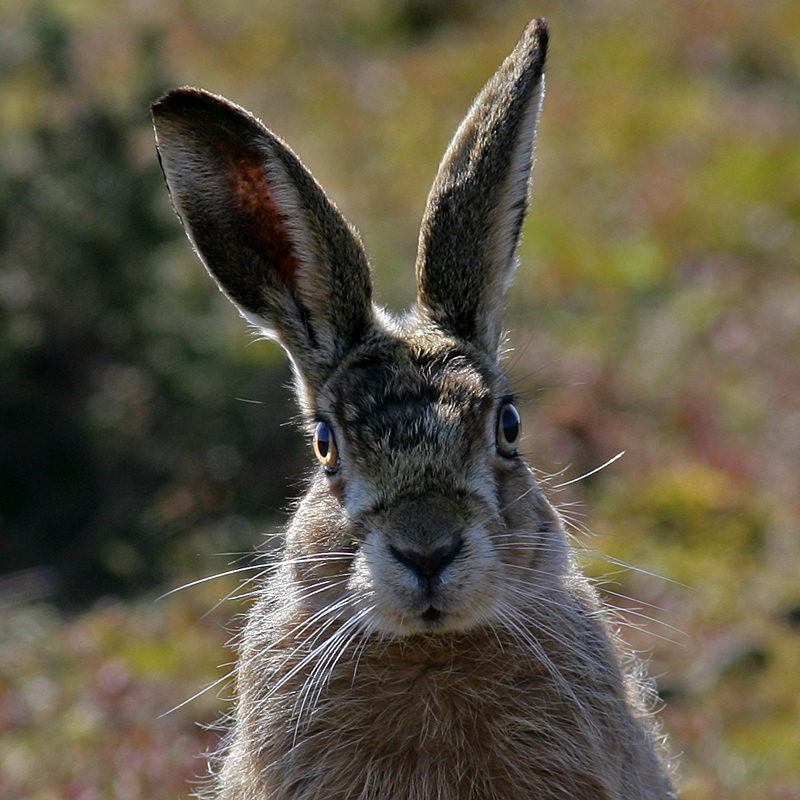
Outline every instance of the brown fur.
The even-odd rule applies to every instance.
[[[199,90],[175,90],[154,106],[158,150],[176,210],[210,272],[246,318],[280,341],[292,359],[308,434],[321,427],[335,442],[339,460],[322,461],[288,526],[284,551],[249,616],[239,653],[235,718],[214,791],[221,800],[657,800],[674,797],[636,681],[589,586],[574,565],[561,521],[517,451],[511,391],[498,360],[502,308],[527,201],[548,31],[542,20],[531,22],[518,46],[477,98],[442,162],[423,221],[417,269],[418,297],[413,311],[399,319],[372,305],[366,258],[356,235],[288,148],[243,110]]]
[[[345,653],[308,720],[297,720],[296,698],[305,678],[302,674],[269,697],[269,691],[308,651],[290,635],[297,622],[296,614],[276,614],[268,599],[260,604],[248,629],[241,655],[240,700],[236,736],[221,777],[224,798],[365,798],[478,800],[528,798],[650,798],[670,796],[646,733],[633,716],[613,654],[592,615],[593,602],[586,588],[576,584],[572,593],[542,595],[535,609],[517,608],[520,632],[504,625],[463,633],[385,641],[374,636]],[[285,645],[276,650],[263,645],[288,634]]]

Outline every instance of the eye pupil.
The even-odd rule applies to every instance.
[[[513,406],[508,405],[503,409],[502,423],[502,427],[505,438],[509,442],[513,442],[517,440],[519,434],[520,422],[519,417]]]
[[[502,455],[511,456],[516,453],[516,447],[519,441],[521,430],[521,419],[519,414],[515,407],[510,403],[506,402],[501,407],[498,415],[497,428],[497,445],[498,449]]]
[[[315,427],[313,439],[313,447],[315,455],[322,465],[329,471],[334,471],[338,465],[338,452],[332,430],[325,422],[319,421]]]

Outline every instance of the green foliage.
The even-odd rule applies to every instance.
[[[174,708],[207,686],[208,673],[214,671],[224,636],[221,626],[223,611],[217,611],[197,622],[209,608],[195,598],[175,598],[168,602],[141,601],[128,606],[108,601],[66,623],[45,607],[31,607],[0,620],[0,637],[5,643],[0,656],[0,770],[3,776],[0,789],[1,798],[123,798],[130,800],[187,797],[208,771],[203,757],[219,745],[219,733],[212,729],[219,707],[220,687],[207,691],[186,707]],[[229,603],[223,613],[233,612]]]
[[[265,413],[287,416],[284,397],[265,388],[288,378],[284,365],[253,364],[225,349],[229,314],[194,267],[184,275],[175,255],[185,245],[168,209],[161,177],[151,146],[140,147],[147,130],[147,105],[160,89],[146,81],[120,107],[80,94],[75,35],[56,13],[40,6],[19,22],[30,49],[10,81],[25,73],[47,94],[46,115],[27,128],[5,130],[0,175],[0,286],[4,311],[0,324],[0,554],[4,570],[48,566],[64,600],[91,600],[106,592],[125,592],[163,579],[165,566],[181,535],[207,519],[230,520],[248,516],[256,522],[284,501],[280,479],[291,467],[294,442],[279,428],[262,437],[259,420]],[[152,36],[142,34],[137,40],[135,69],[159,84]],[[217,537],[217,547],[250,547],[236,538]],[[266,406],[252,407],[235,398],[259,400],[269,394]],[[284,451],[287,463],[276,464],[265,455]]]

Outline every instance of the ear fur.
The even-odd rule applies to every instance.
[[[169,92],[152,106],[158,154],[175,209],[202,262],[243,316],[285,347],[306,390],[319,388],[347,351],[361,338],[373,320],[369,266],[358,236],[291,150],[249,113],[218,96],[196,89],[179,89]]]
[[[416,267],[418,291],[417,314],[432,320],[453,335],[473,342],[494,357],[500,344],[504,298],[516,264],[516,249],[527,208],[537,125],[544,88],[544,68],[549,32],[545,19],[531,21],[513,52],[480,92],[446,152],[432,187],[423,219]]]

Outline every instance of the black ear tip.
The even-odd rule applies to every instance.
[[[547,53],[550,35],[550,26],[548,20],[543,17],[539,17],[532,20],[526,28],[523,40],[527,40],[531,42],[530,50],[536,53],[536,60],[543,63]]]
[[[165,138],[178,131],[196,138],[227,136],[244,141],[251,141],[262,138],[268,134],[261,123],[245,110],[222,97],[203,90],[189,87],[183,87],[169,90],[150,107],[156,129]]]
[[[201,110],[224,104],[223,100],[203,90],[190,87],[182,87],[169,90],[151,105],[151,111],[155,117]]]
[[[533,24],[534,24],[541,37],[548,39],[550,31],[550,26],[549,22],[546,18],[542,17],[538,17],[533,20]]]

